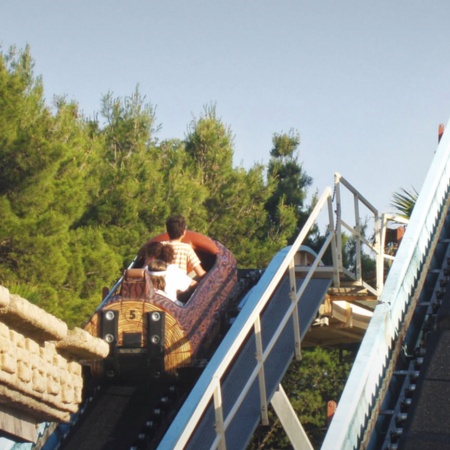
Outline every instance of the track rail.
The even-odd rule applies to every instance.
[[[389,382],[389,388],[386,392],[373,432],[368,439],[368,449],[376,450],[380,448],[388,450],[397,449],[398,442],[402,437],[405,423],[411,413],[411,409],[419,377],[425,365],[424,360],[427,350],[428,333],[434,330],[436,319],[441,309],[443,301],[449,301],[445,298],[447,288],[449,284],[450,262],[450,217],[447,211],[443,228],[440,234],[426,278],[404,339],[403,345],[396,364]]]

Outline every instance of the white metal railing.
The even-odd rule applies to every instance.
[[[336,220],[337,224],[337,250],[339,254],[338,260],[340,264],[339,270],[362,285],[363,284],[362,275],[362,266],[361,247],[363,243],[376,253],[377,257],[381,254],[379,231],[379,215],[377,209],[350,184],[340,174],[336,173],[335,176],[337,216]],[[356,248],[355,257],[355,273],[350,272],[343,267],[342,250],[342,228],[345,228],[349,233],[355,237]],[[354,221],[355,223],[353,227],[342,218],[341,205],[341,184],[345,186],[353,195],[354,213]],[[363,233],[363,227],[361,223],[360,208],[360,203],[364,205],[374,216],[374,243],[369,242],[365,237]],[[369,285],[365,285],[375,294],[378,294],[382,280],[377,277],[375,289]]]
[[[361,344],[359,351],[329,430],[322,446],[322,450],[359,449],[364,432],[372,420],[371,413],[375,407],[386,367],[401,326],[402,319],[407,313],[412,304],[418,289],[414,293],[414,287],[424,266],[426,256],[435,241],[444,219],[441,215],[447,203],[450,178],[450,134],[446,131],[441,140],[416,203],[407,229],[390,271],[380,299],[381,304],[377,307]],[[446,130],[450,129],[448,123]]]
[[[393,222],[408,223],[400,217],[390,214],[386,214],[380,215],[377,209],[339,173],[335,173],[335,180],[336,206],[336,245],[338,268],[339,273],[345,274],[349,278],[353,280],[359,285],[363,287],[376,296],[380,296],[383,289],[384,279],[384,263],[385,259],[393,259],[390,255],[385,254],[385,235],[388,223]],[[375,254],[376,266],[376,274],[375,287],[368,283],[363,279],[362,268],[362,257],[364,249],[368,249],[371,253]],[[348,270],[343,263],[343,244],[342,240],[344,232],[346,232],[355,239],[355,258],[353,271]],[[348,221],[343,219],[342,208],[341,186],[346,187],[353,197],[353,225]],[[366,237],[364,232],[365,224],[362,217],[362,206],[371,214],[371,217],[366,217],[363,219],[373,221],[373,228],[371,240]]]
[[[199,380],[160,444],[160,448],[168,449],[183,448],[212,399],[216,413],[216,439],[213,448],[226,449],[225,431],[256,378],[260,378],[260,386],[264,385],[264,363],[287,321],[291,318],[297,307],[297,303],[318,266],[325,251],[334,240],[334,232],[331,231],[313,263],[307,276],[298,291],[295,284],[294,258],[314,224],[323,207],[327,205],[329,214],[330,230],[334,230],[333,222],[331,189],[327,188],[315,207],[307,222],[292,246],[279,254],[281,259],[271,262],[274,272],[268,276],[268,268],[252,294],[216,353]],[[221,381],[224,374],[250,332],[254,330],[258,337],[261,325],[260,316],[262,311],[272,295],[281,279],[288,271],[290,275],[292,304],[281,321],[276,332],[264,350],[256,338],[257,363],[252,373],[227,417],[223,416],[221,396]],[[265,391],[261,388],[261,406],[262,418],[266,417],[268,400]],[[297,322],[297,329],[294,333],[296,342],[293,343],[297,357],[300,357],[300,330]],[[265,276],[266,282],[261,283]]]

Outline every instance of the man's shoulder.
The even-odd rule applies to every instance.
[[[171,246],[172,245],[178,249],[182,249],[188,251],[192,250],[192,246],[190,244],[182,242],[171,242]]]

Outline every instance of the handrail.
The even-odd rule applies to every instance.
[[[378,210],[339,173],[335,173],[335,180],[337,225],[337,242],[338,260],[340,263],[339,271],[345,274],[359,283],[370,291],[376,296],[380,295],[383,287],[383,246],[382,229]],[[355,273],[352,273],[343,267],[342,262],[342,243],[341,239],[342,233],[342,227],[351,233],[356,239],[356,256]],[[369,249],[375,253],[377,262],[376,283],[375,287],[365,284],[362,277],[362,252],[361,245],[366,245]],[[353,196],[354,212],[354,218],[355,224],[353,227],[343,220],[342,216],[341,185],[347,188]],[[361,232],[362,228],[359,207],[361,203],[364,206],[373,214],[374,226],[374,242],[372,243],[367,240]]]
[[[373,422],[372,414],[376,407],[386,368],[402,326],[402,320],[414,306],[417,295],[415,288],[420,275],[426,264],[426,256],[437,237],[444,218],[442,214],[447,205],[450,177],[450,134],[445,132],[440,142],[418,198],[405,234],[390,271],[380,300],[381,304],[377,307],[361,344],[359,351],[332,422],[321,448],[323,450],[356,449],[360,447],[365,432]]]
[[[317,203],[312,213],[292,246],[279,254],[282,260],[272,260],[271,266],[277,268],[274,276],[264,277],[268,273],[267,269],[257,287],[261,286],[260,290],[255,289],[250,296],[226,337],[215,354],[191,393],[189,398],[195,398],[195,402],[186,401],[160,444],[160,448],[183,448],[207,407],[212,398],[216,400],[216,415],[220,418],[222,414],[220,406],[221,398],[220,392],[221,386],[221,380],[229,365],[243,344],[250,331],[259,325],[260,314],[271,297],[281,279],[293,265],[294,257],[313,226],[323,207],[327,204],[329,213],[330,230],[334,230],[331,203],[332,190],[328,187]],[[226,448],[224,440],[224,431],[229,423],[237,407],[234,407],[228,416],[222,418],[216,430],[217,436],[215,445],[221,448]],[[261,356],[261,360],[254,371],[244,390],[248,390],[258,375],[259,369],[264,362],[268,352],[276,339],[275,335]],[[330,231],[331,236],[326,240],[311,268],[311,273],[317,268],[325,250],[333,240],[334,232]],[[295,300],[284,317],[283,322],[287,321],[291,315],[304,289],[306,279],[299,292],[295,292]],[[242,401],[245,395],[243,391],[238,400]]]

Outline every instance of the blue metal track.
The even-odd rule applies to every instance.
[[[226,431],[226,447],[234,450],[245,449],[253,433],[261,419],[261,403],[258,379],[255,379],[249,391]],[[255,333],[253,329],[249,334],[245,344],[238,353],[222,383],[222,392],[224,415],[229,414],[243,388],[257,364],[255,356]],[[283,377],[294,355],[294,345],[293,325],[291,320],[286,325],[281,335],[277,340],[269,355],[265,365],[265,379],[268,398],[272,397]],[[262,314],[263,346],[267,346],[283,316],[291,303],[289,296],[289,281],[286,276],[280,284],[274,297]],[[330,279],[318,279],[311,282],[305,292],[298,312],[302,337],[308,329],[316,314],[319,307],[330,284]],[[214,406],[211,401],[204,417],[195,430],[188,444],[186,449],[210,448],[215,440],[215,417]]]

